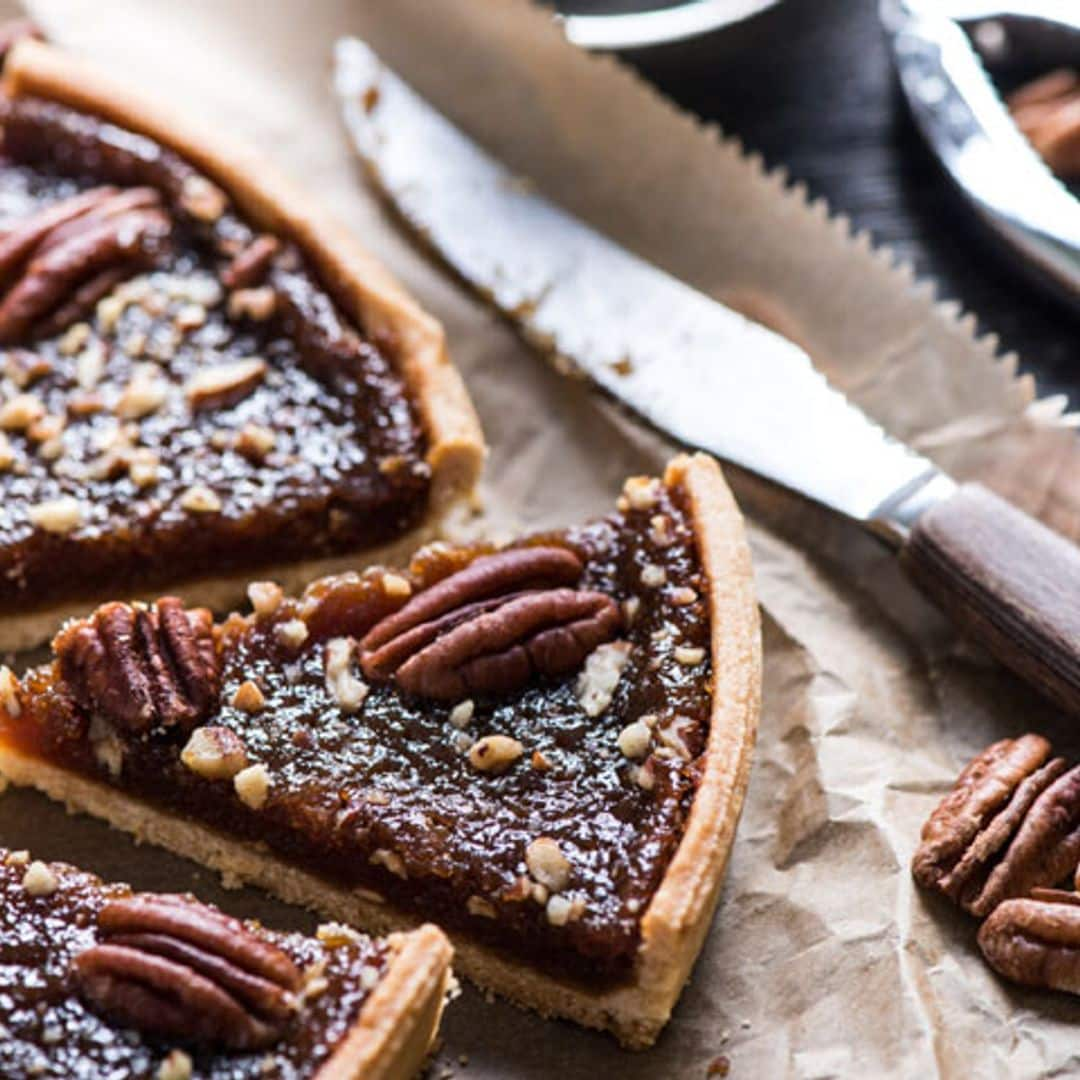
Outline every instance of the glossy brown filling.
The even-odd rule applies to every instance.
[[[522,691],[471,703],[471,709],[409,696],[390,683],[373,684],[359,709],[345,711],[329,688],[325,666],[328,640],[359,637],[387,612],[401,606],[399,577],[388,580],[380,569],[318,582],[298,601],[285,600],[273,613],[227,620],[218,634],[223,663],[219,710],[202,722],[227,727],[241,739],[248,762],[264,765],[270,782],[265,806],[246,806],[228,779],[204,780],[179,761],[183,732],[121,736],[122,766],[92,740],[101,736],[50,667],[27,676],[22,716],[10,722],[6,737],[25,749],[111,783],[149,803],[254,842],[340,885],[368,887],[399,905],[547,970],[599,987],[628,978],[640,938],[640,921],[681,839],[697,785],[710,712],[709,624],[703,577],[682,494],[657,488],[651,506],[621,511],[592,524],[528,542],[570,546],[585,560],[581,585],[617,599],[628,616],[621,637],[633,647],[606,709],[587,715],[580,674],[536,679]],[[468,563],[479,551],[439,547],[418,554],[408,574],[414,592]],[[523,752],[501,773],[480,771],[468,754],[475,741],[491,734],[516,739]],[[526,853],[540,836],[556,842],[569,870],[566,881],[544,891]],[[235,702],[238,688],[248,680],[260,687],[261,705],[251,713]],[[288,634],[298,619],[307,638],[298,643]]]
[[[271,1076],[292,1080],[312,1076],[337,1048],[388,963],[385,945],[362,938],[332,947],[300,934],[278,934],[257,928],[255,932],[285,951],[302,970],[326,964],[320,975],[328,981],[324,992],[309,998],[281,1041],[268,1050],[246,1053],[194,1048],[176,1040],[156,1040],[110,1022],[84,1005],[76,989],[72,959],[98,942],[97,914],[106,901],[132,895],[129,886],[102,883],[94,876],[60,864],[51,864],[59,887],[49,895],[32,895],[22,884],[27,867],[0,850],[0,1012],[5,1032],[0,1044],[0,1074],[12,1080],[42,1075],[72,1077],[153,1076],[172,1048],[182,1046],[192,1059],[194,1076],[233,1080]]]
[[[0,610],[20,610],[111,590],[119,593],[160,583],[374,546],[406,531],[423,517],[429,486],[425,442],[391,359],[394,342],[375,343],[348,325],[294,248],[283,242],[251,283],[260,293],[237,304],[228,269],[259,237],[230,209],[201,206],[190,197],[205,183],[185,162],[152,141],[56,105],[28,99],[2,103],[3,151],[0,160],[0,240],[44,208],[104,184],[157,191],[172,227],[167,242],[150,265],[118,267],[118,282],[74,322],[54,328],[69,294],[0,351],[0,589]],[[194,375],[256,360],[252,382],[220,395],[193,396]],[[45,423],[34,427],[4,414],[3,405],[28,394]],[[65,512],[77,504],[77,524],[48,528],[38,511],[58,503]]]

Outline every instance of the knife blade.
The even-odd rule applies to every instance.
[[[658,429],[684,444],[708,451],[860,522],[896,546],[909,575],[963,628],[1046,695],[1080,713],[1080,549],[978,485],[958,485],[928,460],[893,438],[828,384],[803,350],[625,250],[531,190],[429,105],[358,39],[346,39],[336,47],[335,85],[352,139],[375,182],[416,235],[475,290],[515,323],[525,337],[563,367],[573,367]]]
[[[898,73],[915,120],[949,175],[984,220],[1069,301],[1080,304],[1080,202],[1054,176],[1013,122],[962,24],[993,25],[1014,64],[1026,59],[1038,62],[1039,55],[1017,55],[1025,34],[1031,41],[1024,51],[1047,56],[1054,38],[1059,48],[1075,57],[1080,46],[1080,9],[1054,0],[1030,0],[1013,12],[1006,4],[975,0],[881,0],[881,16],[892,42]]]

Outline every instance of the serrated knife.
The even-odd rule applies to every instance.
[[[569,363],[641,417],[679,442],[716,454],[861,523],[893,546],[913,580],[956,624],[1044,694],[1070,711],[1080,714],[1080,549],[978,484],[957,484],[930,462],[887,434],[828,384],[802,349],[631,254],[527,188],[403,82],[362,42],[349,38],[337,47],[336,83],[349,133],[379,187],[422,240],[541,349]]]

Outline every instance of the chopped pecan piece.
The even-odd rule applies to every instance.
[[[361,641],[361,668],[373,681],[394,678],[405,691],[440,700],[456,701],[473,694],[503,694],[524,685],[534,675],[560,675],[574,671],[597,646],[613,638],[621,626],[621,610],[611,598],[599,592],[569,588],[581,575],[581,562],[573,552],[559,547],[535,547],[510,550],[481,558],[416,595],[400,609],[375,625]]]
[[[203,720],[218,695],[219,673],[211,613],[205,609],[185,610],[180,599],[169,597],[160,599],[153,608],[116,602],[101,606],[90,618],[70,624],[53,641],[61,675],[76,702],[86,711],[134,733],[175,726],[187,732]]]
[[[1051,889],[1034,889],[1030,897],[1006,900],[995,908],[980,928],[977,942],[990,966],[1004,977],[1027,986],[1065,990],[1080,994],[1080,898],[1074,893]]]
[[[1056,885],[1074,870],[1080,858],[1080,766],[1067,771],[1064,759],[1048,760],[1051,745],[1039,735],[1026,735],[1018,739],[995,743],[971,762],[923,828],[922,840],[913,860],[913,875],[922,886],[941,892],[976,916],[985,916],[1005,899],[1028,894],[1033,887]]]
[[[74,973],[80,992],[90,1004],[116,1020],[147,1033],[238,1050],[250,1050],[268,1047],[282,1036],[295,1010],[295,997],[302,978],[295,964],[283,951],[260,938],[238,920],[189,899],[171,895],[143,894],[105,904],[97,918],[101,941],[74,958]]]
[[[235,255],[230,263],[221,273],[221,281],[229,290],[244,289],[260,284],[266,276],[274,257],[280,249],[280,243],[274,236],[263,234],[254,239],[248,246]]]

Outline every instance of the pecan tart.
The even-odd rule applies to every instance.
[[[53,642],[54,660],[18,679],[6,668],[0,676],[0,769],[11,779],[293,902],[379,933],[429,919],[442,925],[456,945],[455,967],[478,983],[541,1011],[613,1031],[627,1046],[648,1046],[665,1023],[703,941],[718,894],[746,785],[759,705],[760,643],[749,556],[739,513],[712,458],[674,460],[663,479],[632,478],[612,514],[590,524],[527,538],[502,548],[428,545],[402,571],[374,568],[318,580],[294,600],[268,581],[250,586],[252,612],[215,624],[209,612],[167,597],[150,606],[114,602],[65,627]]]
[[[449,505],[472,488],[484,453],[480,431],[461,380],[446,356],[442,331],[369,256],[256,157],[115,86],[81,61],[34,40],[16,43],[5,61],[0,115],[0,648],[19,648],[47,638],[68,615],[110,596],[150,595],[177,586],[189,603],[238,604],[256,566],[297,587],[361,549],[381,559],[396,544],[404,554],[430,533]]]
[[[28,852],[0,851],[0,999],[4,1004],[0,1073],[11,1080],[40,1076],[91,1077],[155,1077],[161,1080],[266,1078],[336,1080],[409,1078],[421,1067],[435,1035],[450,981],[450,947],[443,933],[431,925],[376,941],[338,923],[321,926],[315,936],[279,933],[229,916],[186,895],[135,893],[126,885],[108,883],[66,864],[31,861]]]

